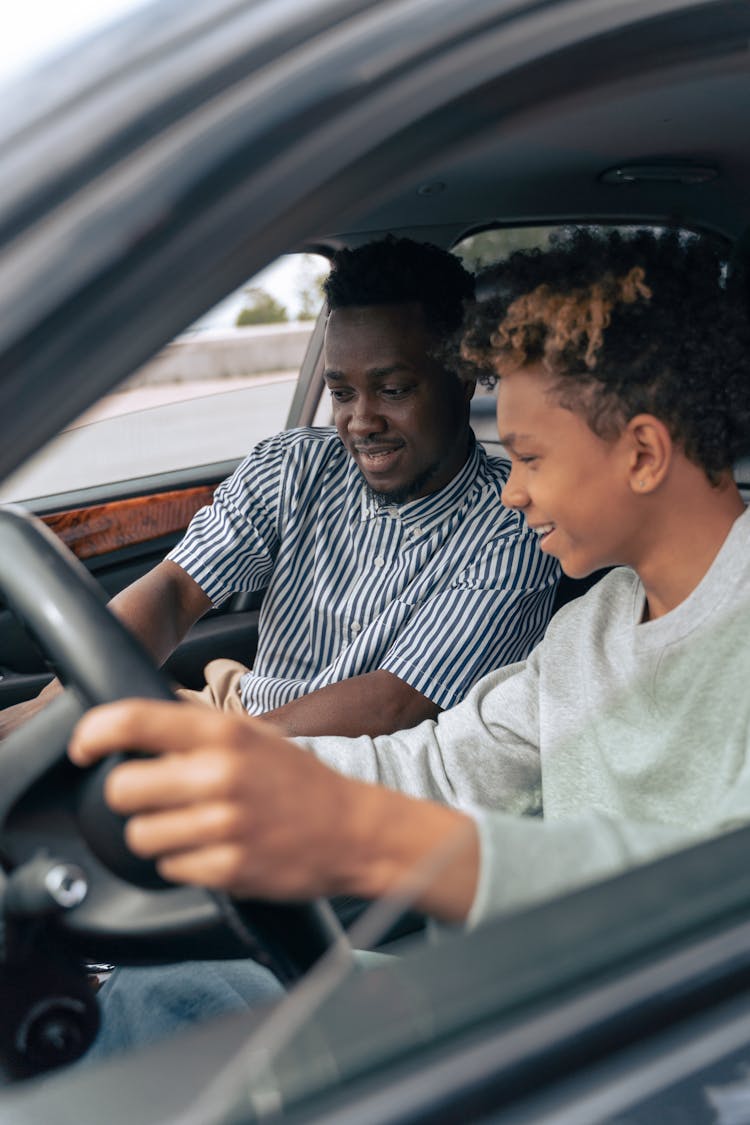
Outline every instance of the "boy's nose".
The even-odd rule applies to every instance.
[[[511,467],[511,472],[502,491],[501,497],[503,504],[507,507],[517,509],[523,509],[528,505],[529,499],[527,491],[522,485],[518,473]]]

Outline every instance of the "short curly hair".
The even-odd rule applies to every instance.
[[[390,236],[354,249],[342,249],[334,255],[331,271],[323,285],[330,309],[382,305],[394,305],[417,302],[422,305],[428,326],[435,335],[436,344],[444,343],[461,328],[465,305],[474,297],[474,278],[454,255],[432,244]]]
[[[594,433],[607,440],[615,438],[629,419],[639,413],[652,413],[668,426],[671,436],[714,483],[739,457],[750,452],[750,333],[746,284],[737,272],[728,274],[725,251],[708,239],[669,231],[607,231],[575,229],[551,244],[549,250],[516,252],[504,263],[491,267],[496,296],[472,307],[467,315],[461,349],[464,360],[483,369],[485,382],[526,364],[541,363],[554,379],[560,404],[583,415]]]

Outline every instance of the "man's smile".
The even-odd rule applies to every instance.
[[[374,473],[383,473],[390,470],[404,446],[404,443],[393,444],[375,443],[365,445],[359,444],[354,445],[353,451],[363,467]]]

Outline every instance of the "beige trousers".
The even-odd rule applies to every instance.
[[[242,676],[250,670],[236,661],[225,659],[217,659],[210,662],[204,670],[207,685],[200,691],[183,688],[178,689],[176,693],[179,699],[190,702],[198,702],[219,710],[231,713],[246,714],[240,695],[240,684]]]

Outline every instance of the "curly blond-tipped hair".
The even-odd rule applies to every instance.
[[[628,419],[639,413],[653,413],[667,425],[673,438],[713,481],[740,456],[750,453],[750,327],[746,287],[738,273],[728,272],[723,248],[694,236],[638,231],[631,234],[578,230],[543,251],[521,251],[486,272],[483,288],[489,278],[498,295],[476,304],[467,314],[461,347],[462,360],[481,370],[485,383],[525,366],[541,364],[551,377],[551,389],[560,404],[583,415],[594,433],[607,440],[616,436]]]
[[[644,282],[645,272],[641,266],[634,266],[622,278],[607,274],[589,286],[566,293],[555,292],[549,285],[543,284],[512,302],[504,318],[489,340],[495,350],[493,357],[499,373],[509,362],[512,367],[524,366],[530,360],[537,348],[541,328],[544,338],[542,361],[553,374],[557,369],[557,357],[571,350],[581,353],[585,365],[590,371],[595,368],[597,354],[602,347],[605,329],[610,325],[613,310],[618,303],[631,304],[640,299],[649,299],[653,293]]]

